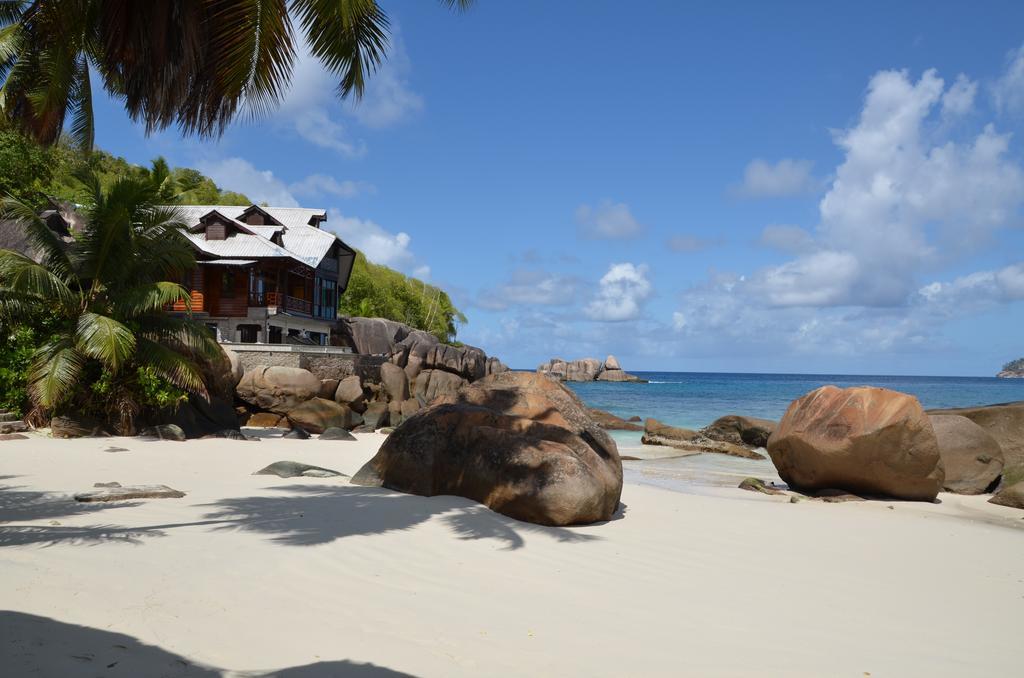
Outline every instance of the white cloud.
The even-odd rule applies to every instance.
[[[390,41],[388,58],[368,80],[363,97],[358,101],[353,100],[346,109],[349,113],[365,126],[373,128],[384,128],[401,122],[421,111],[424,106],[423,98],[412,90],[408,78],[411,67],[398,27],[393,25]]]
[[[243,193],[255,202],[281,207],[295,207],[300,205],[285,183],[278,179],[270,170],[259,170],[244,158],[232,157],[214,161],[200,161],[197,168],[203,173],[212,178],[217,185],[224,189]]]
[[[796,254],[807,252],[815,248],[813,235],[801,227],[793,225],[769,225],[764,228],[759,239],[760,244],[767,247],[789,253]]]
[[[354,137],[347,122],[353,120],[367,127],[378,128],[390,126],[406,119],[423,108],[423,98],[411,90],[408,80],[410,66],[398,28],[393,26],[389,49],[389,60],[368,78],[362,101],[340,101],[337,94],[338,76],[330,72],[310,52],[305,42],[299,48],[289,91],[285,97],[275,119],[283,121],[305,140],[319,147],[329,149],[347,157],[360,157],[368,151],[365,142]]]
[[[475,302],[477,306],[491,310],[503,310],[515,305],[522,305],[531,307],[544,306],[563,306],[571,304],[576,296],[578,282],[574,277],[532,269],[518,269],[513,271],[508,280],[495,288],[483,291]]]
[[[584,309],[585,314],[592,319],[603,321],[621,321],[637,319],[641,314],[643,302],[652,294],[652,287],[647,277],[648,268],[644,265],[635,265],[631,263],[618,263],[610,266],[608,272],[601,278],[596,296]]]
[[[834,141],[845,155],[819,205],[819,220],[813,232],[794,226],[769,226],[761,233],[761,243],[793,255],[789,261],[745,275],[719,275],[682,293],[677,310],[685,324],[672,323],[694,350],[721,353],[749,351],[771,356],[788,353],[851,356],[939,347],[944,341],[940,327],[950,319],[995,306],[1024,300],[1024,263],[965,275],[949,281],[922,285],[921,278],[976,253],[1002,229],[1018,225],[1020,208],[1024,203],[1024,168],[1010,153],[1010,137],[989,124],[968,130],[977,86],[962,75],[949,86],[932,70],[913,81],[905,71],[882,71],[871,78],[860,117],[850,128],[834,133]],[[951,136],[953,115],[959,116],[956,139]]]
[[[353,198],[365,193],[373,193],[377,190],[372,184],[361,181],[344,180],[340,181],[330,176],[322,174],[312,174],[297,182],[290,185],[291,192],[298,195],[316,196],[323,195],[331,195],[343,198]]]
[[[683,312],[675,311],[672,316],[672,320],[673,328],[678,332],[683,331],[687,325],[687,321],[686,316]]]
[[[580,205],[577,209],[575,215],[581,234],[585,237],[597,239],[612,239],[629,238],[639,235],[644,227],[635,219],[627,205],[623,203],[613,203],[606,198],[593,207],[587,204]]]
[[[972,110],[978,87],[976,83],[969,80],[966,75],[960,74],[955,81],[945,93],[942,98],[942,115],[947,118],[951,118],[964,115]]]
[[[325,229],[333,231],[348,244],[362,251],[370,261],[396,269],[404,273],[425,279],[430,273],[430,268],[420,262],[410,248],[412,238],[405,232],[391,232],[371,220],[366,220],[355,217],[346,217],[337,210],[332,209],[329,213]]]
[[[784,158],[773,164],[759,158],[751,161],[745,168],[743,183],[735,190],[740,196],[752,198],[793,196],[813,191],[816,187],[816,182],[811,174],[812,162],[807,160]]]
[[[1024,197],[1024,171],[1008,154],[1009,135],[999,135],[991,124],[984,127],[974,138],[960,144],[943,138],[940,105],[950,93],[964,90],[960,79],[948,90],[934,71],[926,71],[915,84],[906,72],[882,71],[872,78],[858,124],[835,134],[835,142],[846,153],[830,188],[819,204],[820,219],[814,244],[801,243],[807,252],[796,260],[753,277],[764,284],[764,295],[771,303],[821,305],[903,305],[917,286],[916,281],[922,270],[941,262],[935,239],[947,240],[949,253],[983,241],[1011,222]],[[806,290],[810,282],[819,288],[813,292]],[[780,231],[765,234],[777,238]]]
[[[666,243],[669,249],[674,252],[681,253],[691,253],[701,251],[709,248],[717,244],[717,241],[701,238],[697,236],[689,234],[678,234],[670,237]]]
[[[993,95],[997,109],[1003,113],[1013,114],[1024,113],[1024,44],[1019,48],[1008,52],[1005,71],[993,85]]]

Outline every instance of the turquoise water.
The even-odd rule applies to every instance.
[[[650,381],[646,384],[596,382],[566,383],[590,406],[606,410],[623,417],[637,415],[643,418],[652,417],[673,425],[699,429],[725,414],[739,414],[774,419],[780,419],[791,401],[820,386],[830,384],[842,387],[861,385],[878,386],[915,395],[926,408],[961,407],[1024,400],[1024,379],[951,377],[737,374],[709,373],[636,372],[638,376]]]

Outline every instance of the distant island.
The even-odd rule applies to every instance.
[[[1000,372],[996,376],[1000,378],[1024,378],[1024,358],[1019,358],[1005,364]]]

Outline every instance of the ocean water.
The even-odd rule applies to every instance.
[[[740,414],[779,420],[793,400],[822,385],[831,384],[841,387],[865,385],[882,387],[915,395],[926,408],[963,407],[1024,400],[1024,379],[881,376],[635,372],[639,376],[650,381],[645,384],[596,382],[567,383],[589,406],[606,410],[625,418],[632,416],[652,417],[668,424],[690,428],[700,428],[727,414]],[[644,461],[627,461],[623,463],[626,480],[689,493],[710,491],[714,488],[735,487],[744,477],[755,476],[767,481],[781,483],[770,460],[750,460],[716,454],[662,458],[673,453],[669,448],[644,446],[639,432],[611,431],[621,454],[639,457]]]
[[[727,414],[738,414],[779,420],[793,400],[822,385],[831,384],[841,387],[865,385],[882,387],[911,394],[917,397],[925,408],[963,407],[1024,400],[1024,379],[1004,379],[977,377],[937,377],[700,373],[655,372],[634,372],[650,382],[645,384],[600,382],[566,383],[590,406],[606,410],[623,417],[635,416],[652,417],[668,424],[690,428],[700,428]]]

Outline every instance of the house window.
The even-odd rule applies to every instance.
[[[319,318],[330,319],[336,318],[337,311],[336,304],[337,295],[336,297],[337,283],[334,281],[317,278],[315,282],[314,299],[314,315]]]
[[[237,326],[240,334],[240,341],[243,343],[257,343],[258,339],[259,326],[254,324],[243,324]]]
[[[221,295],[222,298],[233,298],[235,294],[235,282],[236,276],[234,271],[230,269],[225,269],[222,273],[221,280],[222,284]]]

